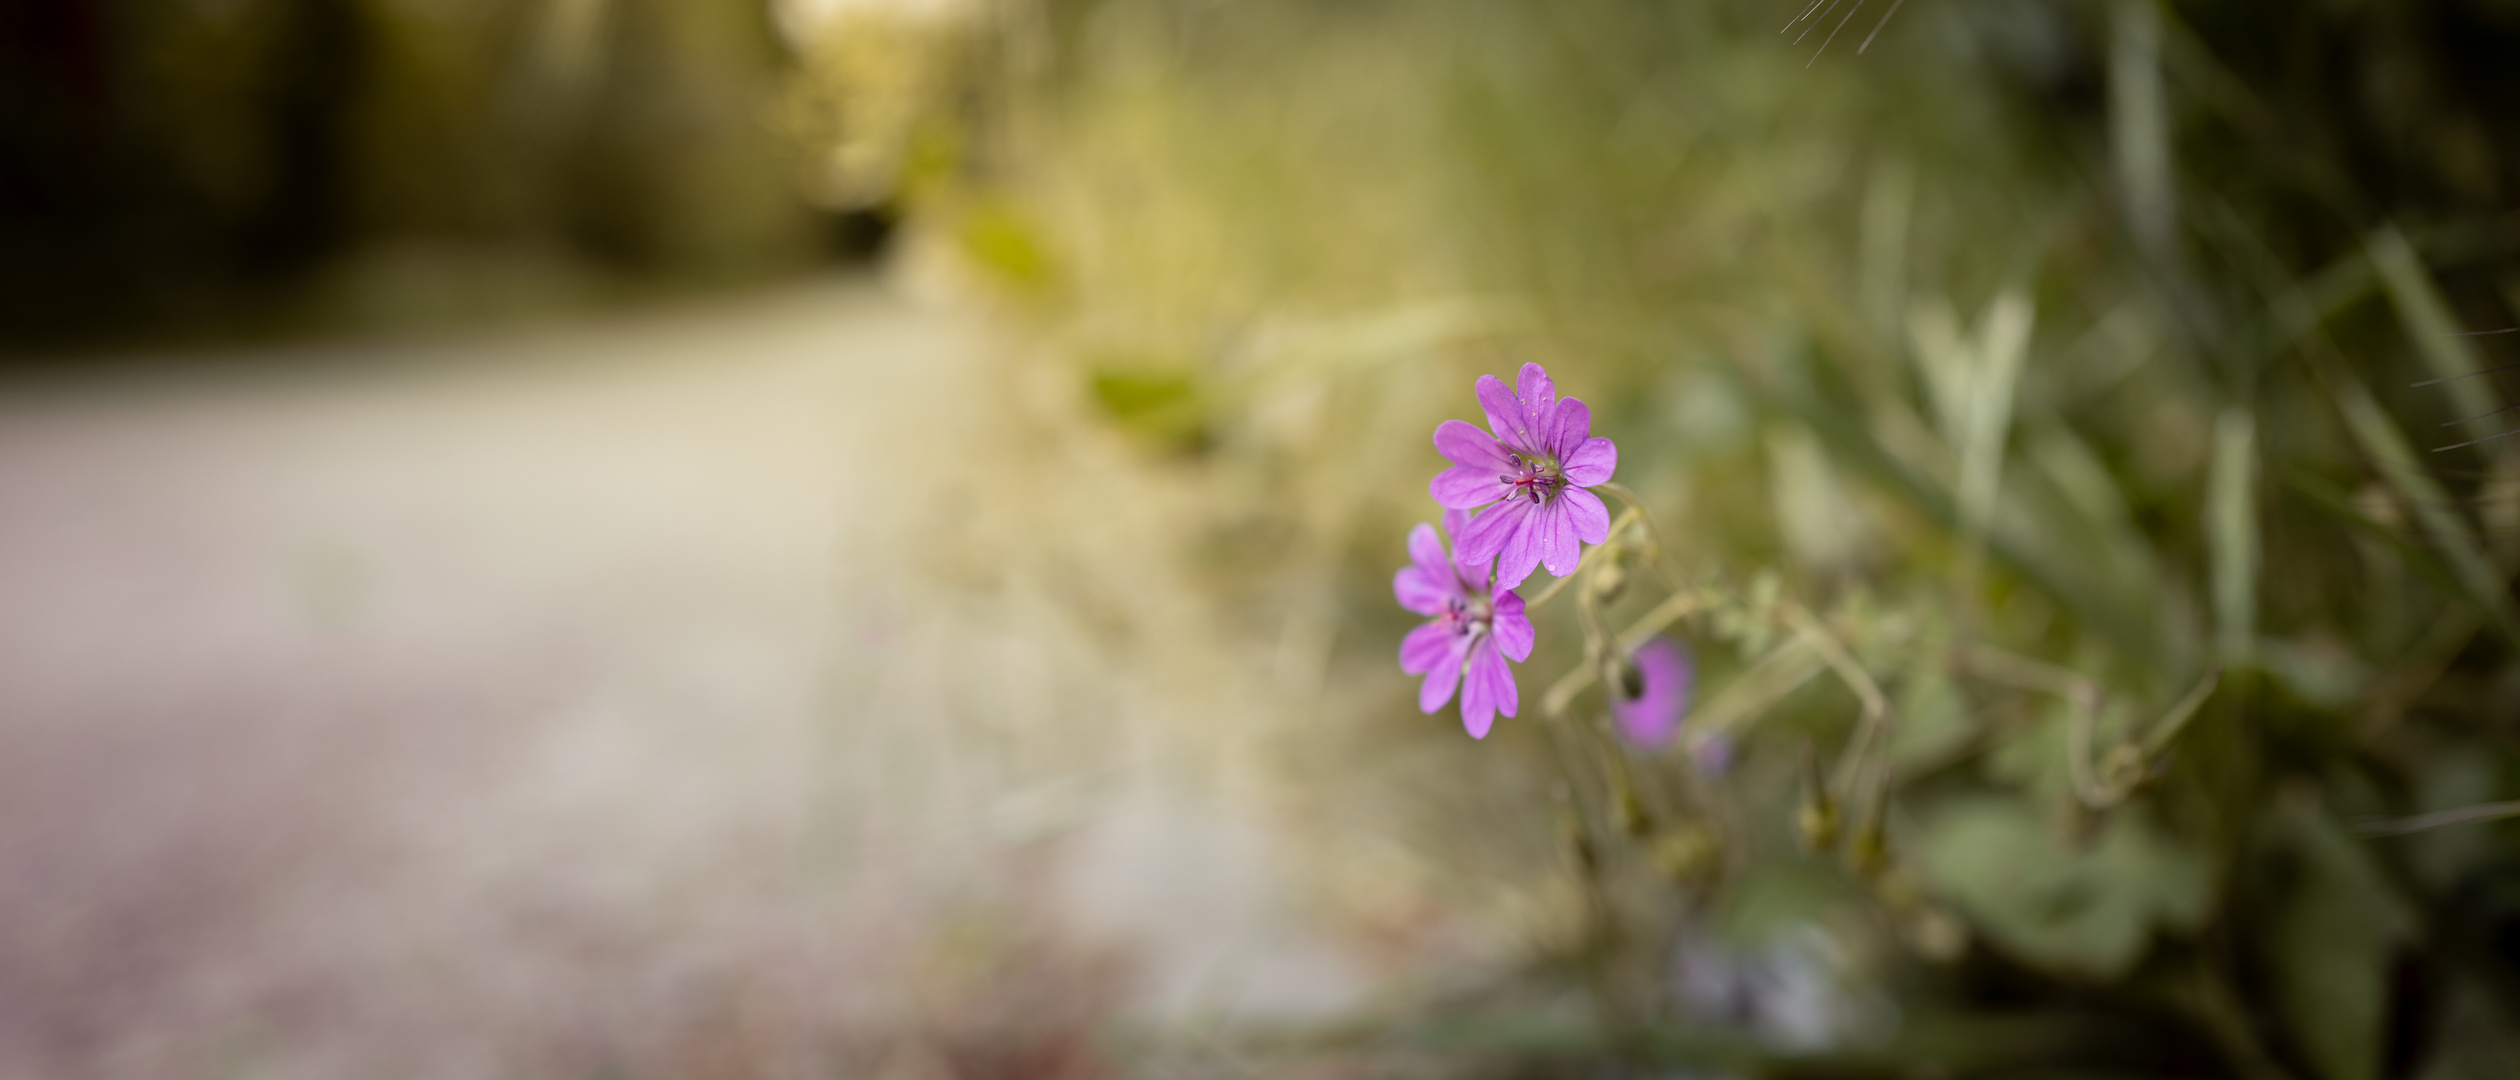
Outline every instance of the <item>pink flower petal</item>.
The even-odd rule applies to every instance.
[[[1497,707],[1493,694],[1493,681],[1483,676],[1482,661],[1502,664],[1493,647],[1483,647],[1471,649],[1468,659],[1469,670],[1462,683],[1460,711],[1466,731],[1475,739],[1483,739],[1491,728]]]
[[[1491,631],[1498,648],[1507,658],[1519,662],[1527,660],[1536,640],[1536,632],[1527,614],[1525,601],[1515,592],[1507,591],[1495,596]]]
[[[1428,674],[1455,653],[1457,634],[1440,622],[1429,622],[1414,629],[1404,637],[1400,650],[1400,661],[1403,672],[1412,675]]]
[[[1510,493],[1511,488],[1500,482],[1498,470],[1482,466],[1458,465],[1438,474],[1430,484],[1430,494],[1439,505],[1449,510],[1468,510],[1494,502]]]
[[[1480,402],[1496,440],[1506,444],[1507,448],[1519,452],[1526,451],[1531,448],[1527,438],[1530,426],[1526,410],[1505,383],[1491,375],[1482,375],[1475,385],[1475,394]]]
[[[1578,487],[1589,487],[1610,481],[1617,463],[1617,450],[1611,440],[1599,436],[1582,440],[1562,461],[1565,478],[1571,484]]]
[[[1571,488],[1561,492],[1557,500],[1578,539],[1585,543],[1600,544],[1608,540],[1611,519],[1606,507],[1599,498],[1590,491],[1579,488]]]
[[[1461,509],[1445,509],[1443,516],[1443,527],[1447,534],[1455,538],[1453,565],[1458,580],[1464,588],[1464,596],[1486,594],[1492,557],[1471,559],[1463,549],[1459,539],[1466,531],[1473,518],[1469,511]]]
[[[1463,667],[1460,644],[1464,639],[1455,638],[1455,645],[1447,650],[1446,656],[1428,671],[1420,689],[1419,702],[1422,713],[1432,714],[1450,700],[1461,677]]]
[[[1466,530],[1456,537],[1456,557],[1478,562],[1494,558],[1511,539],[1523,518],[1531,510],[1531,503],[1517,500],[1509,500],[1489,507],[1473,518]]]
[[[1589,436],[1591,417],[1589,407],[1578,398],[1564,398],[1557,403],[1549,429],[1549,452],[1563,463]]]
[[[1492,574],[1493,558],[1477,559],[1464,558],[1456,551],[1455,571],[1466,596],[1482,595],[1488,592]]]
[[[1542,561],[1542,535],[1548,520],[1546,508],[1517,500],[1501,504],[1499,510],[1517,510],[1513,523],[1513,532],[1505,538],[1503,547],[1498,554],[1495,588],[1511,589],[1521,584]]]
[[[1527,449],[1544,454],[1550,454],[1552,447],[1549,441],[1556,423],[1557,402],[1553,382],[1538,363],[1526,363],[1519,372],[1516,394],[1524,409],[1524,428],[1528,433],[1523,444]]]
[[[1444,457],[1457,465],[1479,468],[1492,476],[1512,472],[1514,467],[1510,453],[1491,435],[1464,421],[1447,419],[1434,431],[1434,445]]]
[[[1540,553],[1540,560],[1553,576],[1564,577],[1574,572],[1580,562],[1581,550],[1576,526],[1568,512],[1571,500],[1561,496],[1542,508],[1525,530],[1534,534]]]
[[[1518,710],[1518,688],[1510,667],[1492,642],[1484,642],[1471,649],[1465,678],[1469,683],[1478,685],[1485,701],[1507,717],[1514,717]]]
[[[1433,616],[1442,612],[1453,591],[1434,581],[1420,566],[1403,567],[1396,573],[1393,584],[1395,597],[1402,608],[1420,615]],[[1448,582],[1454,581],[1452,572],[1448,568],[1441,580]]]
[[[1446,584],[1451,565],[1444,545],[1433,526],[1421,523],[1413,527],[1407,536],[1407,549],[1413,564],[1427,575],[1430,584],[1441,586]]]

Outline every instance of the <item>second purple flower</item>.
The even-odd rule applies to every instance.
[[[1399,656],[1404,673],[1425,675],[1420,694],[1421,711],[1431,714],[1444,705],[1459,686],[1464,727],[1475,738],[1485,738],[1498,711],[1511,718],[1518,710],[1518,689],[1507,661],[1527,660],[1536,637],[1520,595],[1491,584],[1488,558],[1472,558],[1458,550],[1448,556],[1434,527],[1419,523],[1407,537],[1412,565],[1402,568],[1393,579],[1396,598],[1405,609],[1431,618],[1404,637]],[[1456,535],[1470,522],[1466,513],[1451,511],[1444,515],[1445,530]]]

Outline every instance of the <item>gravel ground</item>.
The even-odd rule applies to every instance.
[[[1089,660],[1039,630],[1056,620],[931,596],[911,571],[924,554],[887,490],[952,474],[952,401],[979,377],[980,335],[863,282],[842,281],[589,325],[158,365],[168,372],[0,399],[0,1074],[10,1077],[1087,1076],[1109,1064],[1088,1034],[1112,1018],[1317,1017],[1358,999],[1369,980],[1294,912],[1267,827],[1105,732],[1068,738],[1023,686],[974,685],[970,665],[1055,681]],[[976,693],[997,728],[977,732],[958,703]]]

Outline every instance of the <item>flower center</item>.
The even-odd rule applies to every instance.
[[[1471,635],[1487,632],[1490,628],[1493,616],[1492,602],[1485,598],[1464,599],[1456,597],[1447,600],[1443,620],[1456,636]]]
[[[1498,480],[1509,488],[1508,498],[1526,498],[1534,504],[1541,504],[1554,495],[1565,483],[1562,467],[1553,458],[1527,457],[1517,454],[1511,457],[1517,471],[1500,475]]]

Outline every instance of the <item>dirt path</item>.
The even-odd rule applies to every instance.
[[[859,284],[836,283],[614,323],[418,344],[342,347],[299,374],[132,384],[0,401],[0,1076],[303,1076],[1048,1075],[1084,1054],[1074,1030],[1110,1014],[1333,1011],[1361,990],[1360,976],[1287,912],[1263,833],[1233,813],[1137,783],[1123,761],[1073,756],[1028,773],[969,750],[948,715],[975,647],[1014,669],[1062,662],[1022,633],[973,645],[970,612],[933,607],[904,573],[914,541],[886,523],[892,464],[938,430],[980,344],[956,323]]]

